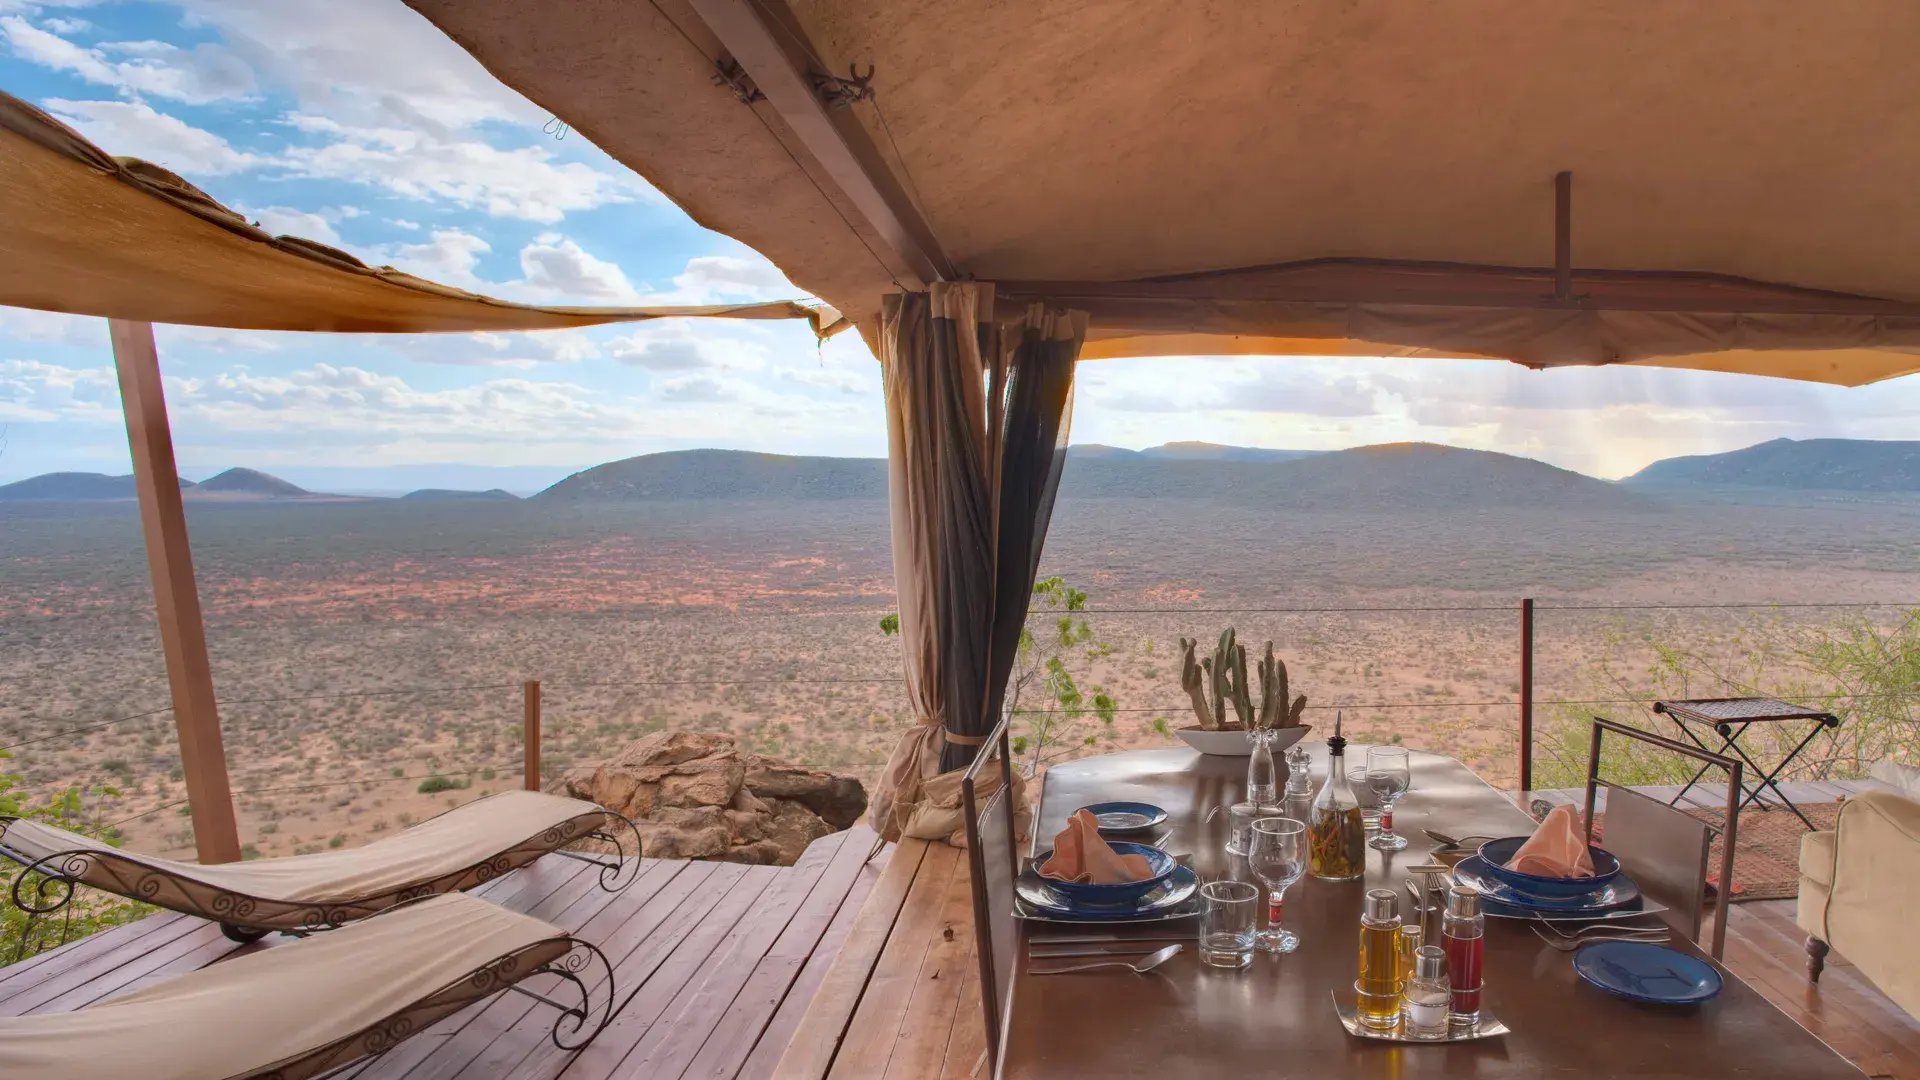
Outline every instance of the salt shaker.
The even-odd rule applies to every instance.
[[[1419,1039],[1444,1039],[1448,1034],[1450,1005],[1452,993],[1446,972],[1445,953],[1438,946],[1422,946],[1415,951],[1413,972],[1403,992],[1402,1003],[1402,1033],[1405,1037]]]

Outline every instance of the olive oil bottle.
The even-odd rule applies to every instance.
[[[1335,732],[1328,741],[1329,765],[1327,779],[1314,800],[1309,828],[1309,872],[1314,878],[1330,881],[1346,881],[1360,878],[1365,872],[1365,830],[1360,807],[1348,784],[1344,760],[1345,740],[1341,734],[1341,714],[1337,713]]]

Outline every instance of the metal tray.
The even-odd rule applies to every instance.
[[[1334,1006],[1343,1026],[1349,1034],[1360,1038],[1415,1045],[1438,1045],[1476,1040],[1509,1033],[1510,1029],[1484,1008],[1473,1026],[1450,1024],[1446,1037],[1429,1039],[1409,1037],[1403,1034],[1399,1026],[1383,1031],[1367,1027],[1358,1021],[1353,1005],[1336,990],[1332,992]]]

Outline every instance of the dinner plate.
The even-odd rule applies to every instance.
[[[1530,896],[1516,891],[1484,871],[1484,860],[1475,855],[1461,861],[1454,867],[1453,874],[1456,881],[1474,887],[1487,899],[1504,906],[1529,912],[1580,913],[1604,912],[1631,904],[1641,896],[1637,885],[1625,874],[1618,875],[1606,885],[1583,895],[1567,899],[1551,900]]]
[[[1125,835],[1145,832],[1165,822],[1169,817],[1165,810],[1152,804],[1137,802],[1116,801],[1091,804],[1082,808],[1095,816],[1099,833],[1110,835]]]
[[[1643,942],[1608,941],[1585,944],[1573,955],[1574,970],[1590,985],[1624,998],[1642,1003],[1685,1005],[1708,1001],[1720,992],[1724,981],[1712,965],[1697,957],[1667,947]]]
[[[1030,911],[1056,921],[1109,922],[1161,917],[1178,909],[1193,897],[1198,887],[1197,874],[1190,868],[1181,865],[1157,888],[1130,905],[1093,907],[1080,906],[1051,886],[1030,867],[1015,880],[1016,896]]]

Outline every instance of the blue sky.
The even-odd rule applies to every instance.
[[[542,130],[550,117],[497,81],[398,0],[189,0],[167,3],[0,1],[0,87],[45,107],[106,149],[162,163],[272,230],[308,237],[437,280],[514,299],[558,303],[704,302],[798,296],[773,265],[743,246],[699,227],[644,182],[572,132],[559,140]],[[643,452],[699,446],[854,455],[884,454],[877,368],[854,334],[817,347],[803,327],[697,323],[540,334],[376,337],[160,329],[182,473],[196,478],[237,463],[350,489],[498,480],[522,490],[586,465]],[[1920,378],[1854,391],[1725,376],[1618,369],[1531,372],[1500,362],[1199,358],[1092,363],[1082,368],[1074,440],[1142,446],[1181,438],[1315,449],[1416,438],[1525,454],[1600,475],[1621,475],[1666,454],[1728,449],[1779,436],[1913,437]],[[0,482],[57,469],[125,472],[127,454],[102,321],[0,308]]]

